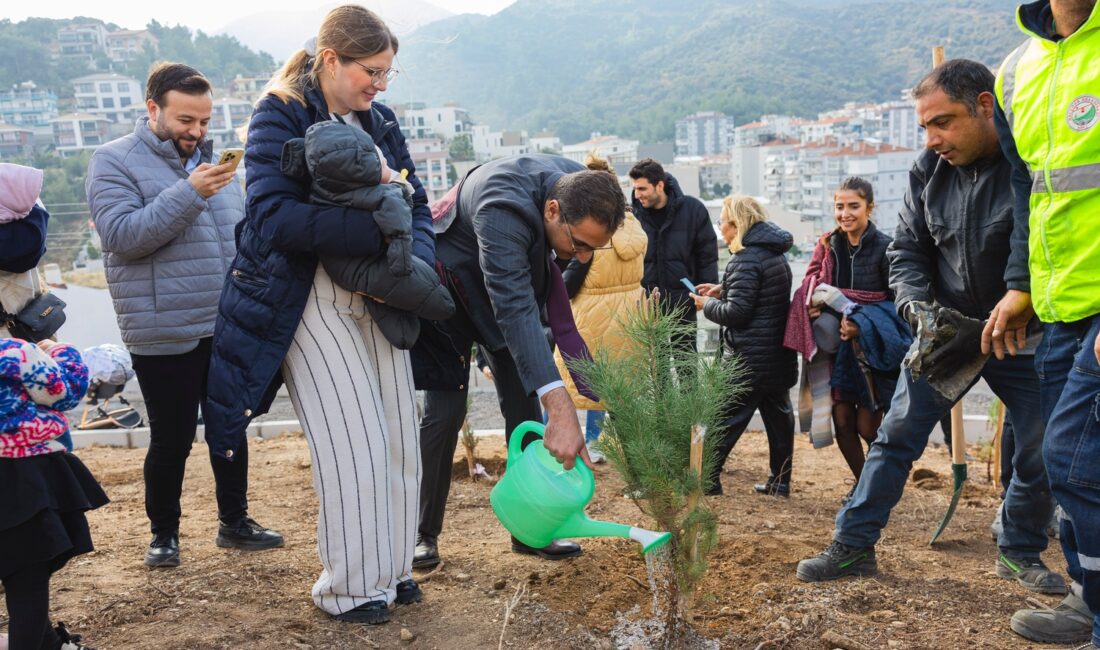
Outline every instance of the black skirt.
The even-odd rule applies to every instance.
[[[107,496],[85,465],[72,453],[51,453],[42,455],[16,459],[0,458],[0,577],[6,576],[29,564],[46,562],[53,572],[61,568],[71,558],[94,550],[85,512],[109,503]]]

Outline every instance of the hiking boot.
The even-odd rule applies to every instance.
[[[167,568],[179,566],[180,562],[178,533],[174,531],[169,533],[159,533],[155,534],[144,556],[144,564],[151,568]]]
[[[397,583],[396,590],[396,604],[402,605],[421,602],[423,599],[423,592],[413,578]]]
[[[1071,591],[1056,608],[1024,609],[1016,611],[1011,618],[1010,627],[1016,633],[1032,641],[1043,643],[1089,643],[1092,634],[1093,616],[1085,602]]]
[[[219,520],[219,530],[215,542],[218,547],[245,550],[261,550],[280,547],[284,546],[284,538],[280,533],[262,526],[250,517],[245,517],[235,523],[231,524]]]
[[[386,602],[378,600],[368,602],[353,609],[333,616],[338,621],[375,625],[387,623],[391,620],[391,612]]]
[[[1014,579],[1025,588],[1036,593],[1062,595],[1067,593],[1067,586],[1062,576],[1048,569],[1039,558],[1011,557],[1001,552],[996,565],[996,573],[999,577],[1007,579]]]
[[[832,580],[851,575],[861,576],[872,575],[877,572],[877,563],[874,547],[853,547],[834,541],[822,553],[799,562],[796,572],[798,578],[807,582],[815,582]]]

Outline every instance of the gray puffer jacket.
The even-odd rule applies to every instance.
[[[443,320],[454,314],[454,304],[449,291],[441,285],[435,269],[412,254],[411,239],[412,207],[399,184],[380,184],[381,163],[371,136],[359,128],[335,121],[325,121],[309,126],[304,138],[295,138],[284,143],[281,159],[281,171],[292,178],[312,178],[310,199],[312,203],[348,206],[370,212],[382,232],[388,240],[386,256],[368,258],[321,256],[320,261],[331,278],[342,288],[384,301],[365,300],[367,309],[387,340],[398,349],[410,349],[419,336],[420,319]]]
[[[244,217],[244,195],[239,183],[233,182],[205,200],[191,184],[172,141],[163,141],[150,130],[147,116],[137,120],[134,132],[98,148],[91,158],[85,187],[94,224],[102,242],[107,279],[124,343],[132,353],[151,355],[180,354],[194,349],[200,339],[213,335],[219,298],[229,265],[235,254],[234,228]],[[201,162],[211,162],[213,153],[208,141],[202,144]]]

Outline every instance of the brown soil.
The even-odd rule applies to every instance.
[[[398,608],[390,625],[371,627],[336,622],[314,607],[308,593],[320,569],[315,548],[315,503],[306,444],[300,434],[251,443],[251,511],[258,520],[285,533],[287,548],[257,553],[226,551],[213,546],[216,529],[211,475],[204,447],[196,447],[187,471],[182,524],[183,565],[176,569],[149,571],[140,562],[149,537],[143,509],[142,450],[91,448],[80,452],[114,502],[89,516],[98,550],[71,563],[53,579],[53,612],[98,648],[485,648],[503,646],[514,648],[611,648],[610,633],[620,615],[638,604],[644,616],[651,607],[644,562],[635,543],[616,539],[584,539],[584,556],[555,564],[509,553],[508,538],[488,507],[489,482],[469,480],[460,445],[441,552],[446,563],[437,571],[420,575],[426,596],[424,603]],[[951,498],[950,461],[942,448],[930,449],[917,466],[932,472],[907,490],[878,546],[879,576],[812,585],[797,581],[795,563],[827,545],[837,505],[850,486],[848,471],[835,447],[817,451],[798,441],[794,492],[790,499],[757,496],[749,484],[763,478],[767,455],[763,435],[750,433],[743,438],[723,477],[726,496],[710,499],[719,519],[721,542],[697,599],[695,627],[727,648],[830,648],[821,635],[838,634],[872,648],[1035,648],[1008,630],[1008,619],[1030,594],[993,574],[995,548],[988,529],[998,501],[995,489],[982,480],[968,483],[953,521],[934,549],[926,543]],[[634,503],[622,496],[622,484],[606,466],[599,466],[597,493],[588,511],[595,517],[646,526]],[[500,439],[482,439],[477,457],[495,477],[500,475],[503,451]],[[518,590],[518,603],[506,628],[503,614]],[[1055,545],[1045,558],[1051,566],[1063,566]]]

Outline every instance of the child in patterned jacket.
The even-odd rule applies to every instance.
[[[75,347],[48,340],[36,344],[13,338],[0,338],[0,580],[4,586],[9,618],[9,638],[0,640],[0,647],[73,650],[86,649],[79,636],[70,634],[62,622],[54,628],[49,619],[49,578],[71,558],[91,551],[93,547],[85,512],[108,503],[106,495],[84,464],[56,439],[68,430],[68,422],[63,412],[77,405],[87,389],[88,371]]]

